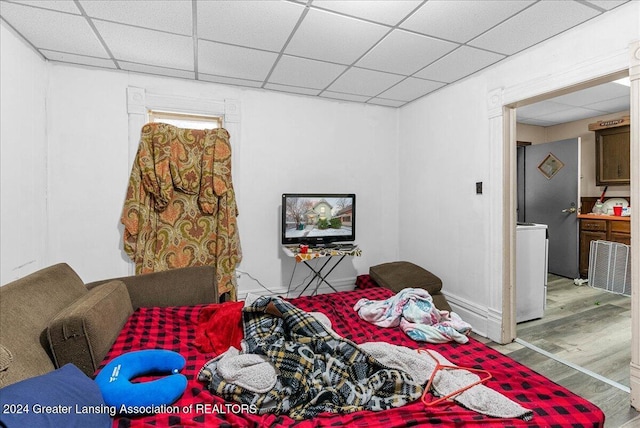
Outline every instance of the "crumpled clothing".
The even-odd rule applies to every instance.
[[[455,394],[451,399],[464,407],[488,416],[504,418],[519,418],[529,422],[533,417],[533,412],[502,394],[482,384],[478,384],[469,388],[468,385],[476,383],[479,379],[477,375],[462,367],[458,369],[447,369],[436,372],[431,387],[432,393],[436,396],[442,397],[451,394]],[[437,351],[429,350],[430,356],[414,349],[382,342],[368,342],[359,346],[381,363],[389,367],[405,371],[415,380],[422,384],[427,383],[436,368],[436,361],[448,367],[455,366]],[[454,393],[464,388],[468,388],[459,394]]]
[[[272,389],[276,384],[278,372],[265,355],[240,353],[236,347],[231,347],[221,355],[207,362],[198,375],[199,380],[205,382],[211,382],[214,371],[228,383],[235,384],[249,391],[257,393],[265,393]]]
[[[469,341],[467,336],[471,331],[471,325],[462,320],[456,313],[438,310],[433,303],[432,297],[426,290],[419,288],[405,288],[394,296],[382,301],[375,301],[364,298],[355,303],[354,309],[362,319],[380,327],[399,327],[413,340],[431,343],[445,343],[451,341],[465,344]]]
[[[205,366],[201,372],[200,380],[206,382],[208,390],[226,400],[255,406],[256,412],[261,415],[267,413],[284,414],[295,420],[310,419],[323,412],[350,413],[363,410],[378,411],[399,407],[419,399],[423,391],[422,385],[418,384],[405,372],[384,366],[359,348],[352,342],[339,336],[328,328],[316,317],[277,297],[261,297],[243,309],[244,338],[242,345],[242,354],[253,354],[266,356],[277,374],[275,386],[262,394],[224,379],[217,366]],[[258,383],[253,383],[250,389],[254,389]]]

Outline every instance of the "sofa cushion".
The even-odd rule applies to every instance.
[[[128,318],[133,312],[127,289],[124,283],[120,281],[111,281],[92,289],[57,314],[50,322],[47,330],[48,340],[56,366],[60,367],[71,362],[88,375],[93,375],[111,347]]]
[[[370,267],[369,273],[372,279],[380,286],[390,289],[396,293],[405,288],[421,288],[427,290],[432,297],[435,305],[440,310],[452,311],[445,297],[441,292],[442,287],[442,283],[441,279],[429,271],[419,266],[407,261],[397,261],[382,264]]]
[[[73,365],[69,364],[57,370],[45,374],[21,381],[0,389],[0,426],[11,428],[35,427],[40,428],[83,428],[87,427],[108,428],[113,424],[109,413],[114,413],[105,404],[97,384]]]
[[[11,384],[23,379],[43,374],[56,369],[47,350],[46,330],[49,322],[59,311],[87,292],[83,282],[75,272],[65,263],[51,266],[0,287],[0,346],[3,350],[2,365],[0,369],[0,387]]]
[[[434,293],[440,291],[442,287],[442,282],[440,278],[423,268],[410,262],[402,261],[397,261],[370,267],[370,275],[379,285],[397,292],[405,288],[420,288],[425,289],[430,293]]]

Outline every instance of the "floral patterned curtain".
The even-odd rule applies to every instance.
[[[143,126],[139,148],[132,169],[121,220],[124,226],[124,249],[136,266],[136,274],[141,274],[181,267],[207,265],[214,265],[216,269],[216,282],[219,295],[229,292],[231,300],[236,300],[235,268],[242,258],[236,218],[238,212],[231,177],[231,150],[228,132],[222,128],[207,130],[182,129],[163,123],[150,123]]]

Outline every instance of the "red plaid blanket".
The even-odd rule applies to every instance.
[[[414,348],[425,347],[436,350],[453,363],[465,367],[481,368],[490,372],[493,377],[485,384],[534,412],[534,418],[528,422],[515,419],[497,419],[484,416],[452,403],[446,403],[426,408],[419,400],[409,405],[379,412],[366,411],[343,415],[324,413],[311,420],[295,421],[286,416],[252,414],[250,408],[225,401],[209,392],[197,378],[198,371],[214,355],[201,353],[194,345],[199,312],[206,306],[162,308],[143,308],[136,311],[127,322],[102,365],[124,352],[146,349],[168,349],[181,353],[188,362],[182,373],[188,377],[188,386],[182,397],[169,408],[170,412],[152,415],[119,415],[114,421],[114,427],[295,427],[360,426],[385,428],[434,425],[445,427],[476,425],[507,427],[603,427],[604,415],[598,407],[539,374],[475,340],[463,345],[455,343],[434,345],[415,342],[397,328],[383,329],[361,320],[353,309],[354,303],[363,297],[381,301],[393,295],[391,291],[376,286],[352,291],[292,299],[291,302],[303,310],[324,312],[329,318],[336,333],[359,344],[371,341],[382,341]]]

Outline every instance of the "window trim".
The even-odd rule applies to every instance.
[[[204,123],[215,123],[217,128],[222,128],[224,116],[220,115],[198,114],[177,112],[155,109],[149,109],[147,112],[149,122],[162,122],[162,120],[172,120],[170,119],[196,121]]]

